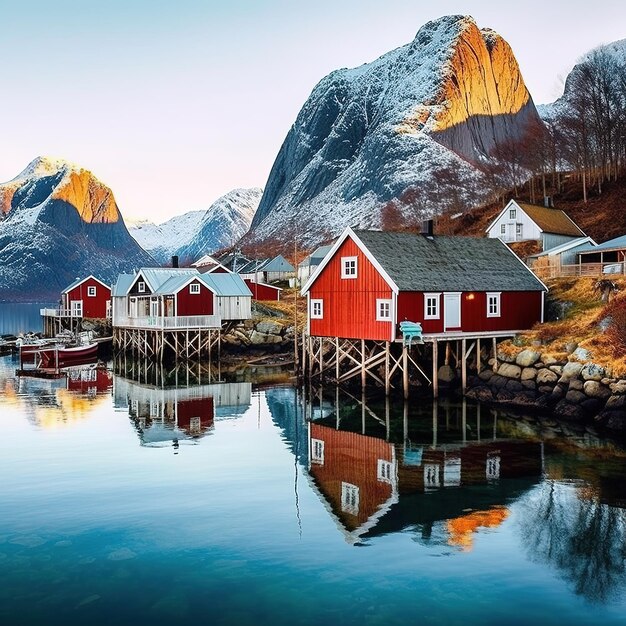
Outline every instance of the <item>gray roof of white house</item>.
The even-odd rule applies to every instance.
[[[218,273],[202,274],[196,271],[193,275],[186,275],[174,276],[161,285],[155,294],[160,295],[168,295],[177,291],[192,279],[196,279],[213,291],[216,295],[225,297],[234,296],[252,296],[252,293],[243,280],[238,274],[228,273]]]
[[[188,276],[199,273],[196,268],[141,268],[140,271],[153,292],[157,291],[163,284],[171,278],[177,276]]]
[[[314,267],[320,264],[326,255],[331,249],[333,245],[325,245],[319,247],[315,250],[300,263],[298,267]]]
[[[401,291],[534,291],[545,290],[545,286],[511,250],[497,238],[480,238],[453,236],[436,236],[430,237],[409,233],[399,233],[375,231],[353,231],[373,255]]]
[[[130,288],[133,282],[136,277],[136,274],[119,274],[115,283],[112,290],[112,297],[116,297],[125,296]]]
[[[278,255],[261,268],[263,272],[293,272],[294,268],[282,255]]]

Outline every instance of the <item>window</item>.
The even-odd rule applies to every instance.
[[[501,457],[492,453],[487,457],[486,464],[486,476],[487,480],[496,480],[500,478],[500,469]]]
[[[201,419],[199,416],[195,416],[190,418],[189,430],[190,434],[195,435],[200,434],[201,432]]]
[[[439,465],[431,464],[424,464],[424,487],[427,489],[432,489],[440,487],[440,469]]]
[[[314,463],[324,465],[324,441],[317,439],[311,438],[311,462]]]
[[[341,257],[341,279],[357,279],[357,257]]]
[[[517,223],[516,226],[516,237],[521,238],[522,236],[523,231],[522,226],[524,226],[520,223]]]
[[[509,217],[511,220],[515,220],[516,218],[516,209],[510,209],[509,212]]]
[[[311,299],[311,308],[310,315],[311,319],[323,319],[323,299]]]
[[[87,295],[90,297],[95,297],[96,295],[96,287],[94,286],[89,286],[88,289]]]
[[[501,299],[501,295],[498,291],[498,293],[487,293],[487,317],[501,317],[501,308],[500,303]]]
[[[192,294],[200,294],[200,284],[198,283],[193,283],[189,285],[189,293]]]
[[[140,293],[144,293],[145,291],[145,282],[141,281],[139,282],[138,283],[138,292]]]
[[[501,235],[505,235],[506,233],[506,224],[501,224],[500,229]]]
[[[439,311],[440,293],[424,293],[424,319],[439,319],[440,315]]]
[[[376,321],[386,321],[391,319],[391,300],[383,299],[376,299]]]
[[[342,511],[354,515],[358,515],[359,511],[359,488],[356,486],[342,481],[341,505]]]
[[[377,476],[378,481],[392,483],[394,475],[392,463],[388,461],[382,459],[378,459],[378,463]]]

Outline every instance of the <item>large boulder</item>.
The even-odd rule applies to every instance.
[[[498,369],[497,373],[501,376],[508,378],[515,379],[520,379],[522,370],[519,366],[509,363],[503,363]]]
[[[516,361],[517,365],[524,367],[529,367],[535,364],[541,358],[541,354],[539,352],[529,349],[522,350],[517,356]]]
[[[552,384],[557,382],[558,378],[557,374],[546,368],[544,368],[538,371],[536,380],[538,385]]]
[[[584,383],[583,391],[588,397],[593,398],[605,400],[611,396],[611,391],[605,386],[601,383],[593,380],[589,380]]]
[[[584,365],[581,371],[581,375],[584,380],[600,381],[605,377],[606,373],[605,369],[601,366],[597,364],[593,363],[588,363]]]

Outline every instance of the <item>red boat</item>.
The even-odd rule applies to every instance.
[[[40,367],[47,368],[63,367],[74,364],[87,363],[96,359],[98,348],[98,343],[92,343],[84,346],[70,347],[58,346],[39,349],[38,356],[41,361]]]

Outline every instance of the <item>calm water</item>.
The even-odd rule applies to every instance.
[[[292,388],[254,385],[238,374],[231,383],[214,382],[218,374],[183,368],[170,374],[130,365],[116,369],[125,376],[88,368],[70,371],[66,379],[50,381],[14,377],[15,361],[0,359],[0,508],[0,623],[5,624],[517,624],[625,624],[626,453],[617,445],[548,421],[514,420],[477,407],[451,404],[398,406],[386,406],[334,393],[304,403]]]
[[[39,332],[43,330],[42,320],[40,313],[40,308],[54,307],[58,305],[51,303],[0,303],[0,334],[15,334],[31,332]]]

